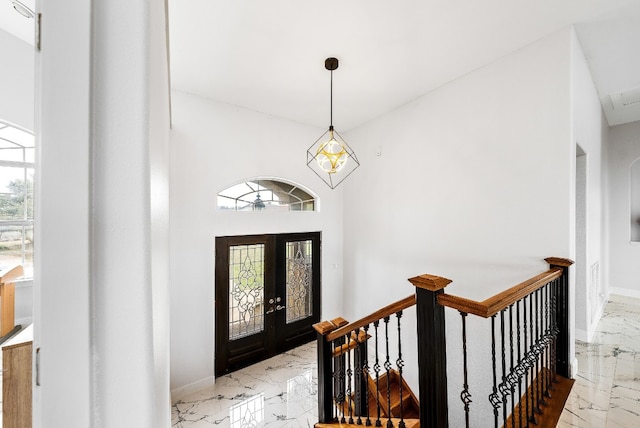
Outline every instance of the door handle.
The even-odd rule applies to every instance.
[[[276,310],[280,310],[285,309],[285,306],[281,305],[277,305],[276,308]]]
[[[275,310],[272,306],[268,311],[265,312],[265,315],[268,314],[275,312]]]

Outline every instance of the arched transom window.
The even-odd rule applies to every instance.
[[[219,210],[246,211],[315,211],[315,198],[306,190],[295,184],[274,179],[253,179],[232,186],[223,190],[217,194],[217,205]]]

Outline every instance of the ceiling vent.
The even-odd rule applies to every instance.
[[[610,98],[612,103],[613,110],[621,110],[628,107],[635,106],[640,106],[640,87],[638,88],[632,89],[621,92],[610,94]]]

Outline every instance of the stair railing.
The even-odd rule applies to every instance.
[[[447,367],[444,308],[448,307],[459,310],[461,321],[463,383],[460,398],[463,408],[466,428],[470,426],[471,399],[479,394],[468,384],[467,316],[472,315],[491,320],[491,342],[487,354],[474,357],[491,360],[492,384],[486,394],[493,411],[495,427],[527,427],[536,425],[543,414],[543,410],[561,378],[570,378],[569,353],[569,291],[568,268],[574,263],[569,259],[547,258],[548,270],[481,302],[444,293],[444,288],[452,281],[432,275],[422,275],[408,280],[416,287],[418,335],[420,425],[428,427],[447,427],[449,423],[447,395]],[[571,380],[567,390],[564,386],[562,404],[571,389]]]
[[[411,295],[385,307],[357,321],[349,323],[342,318],[321,322],[314,325],[317,335],[318,369],[318,415],[320,423],[343,423],[372,426],[405,427],[407,408],[410,404],[407,399],[412,394],[403,378],[403,364],[401,337],[402,332],[401,319],[404,310],[415,305],[415,295]],[[417,420],[418,415],[417,400],[414,396],[413,401],[415,409],[412,416]]]
[[[416,426],[444,428],[449,426],[445,307],[456,309],[460,313],[463,375],[462,388],[460,394],[466,427],[470,427],[472,398],[485,395],[492,410],[495,427],[533,427],[545,417],[543,411],[554,390],[555,404],[560,398],[562,408],[571,388],[569,356],[569,268],[574,261],[553,257],[544,260],[550,265],[548,270],[481,302],[445,293],[444,289],[453,281],[442,277],[426,274],[408,279],[416,287],[416,293],[381,309],[353,323],[340,318],[316,324],[318,361],[318,416],[320,424],[347,424],[394,427]],[[403,377],[404,359],[402,355],[401,332],[402,311],[416,304],[417,349],[419,396],[412,400],[418,408],[408,417],[404,399],[408,388]],[[491,361],[492,385],[478,385],[470,386],[467,341],[467,319],[471,315],[490,320],[490,343],[485,355],[474,355],[474,359]],[[390,387],[392,374],[398,377],[397,390]],[[394,328],[389,325],[394,316],[396,320],[397,334],[390,334]],[[397,348],[396,360],[392,361],[390,348]],[[392,394],[397,398],[392,406]]]

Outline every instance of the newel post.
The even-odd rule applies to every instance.
[[[445,318],[444,307],[437,303],[437,297],[452,280],[432,275],[425,274],[408,279],[416,288],[417,333],[418,339],[419,398],[420,404],[420,424],[424,427],[448,427],[448,408],[446,347]]]
[[[544,259],[552,268],[561,268],[563,271],[562,275],[557,281],[554,292],[555,305],[552,305],[555,311],[554,315],[558,330],[556,342],[556,373],[566,378],[571,378],[569,348],[570,343],[569,314],[569,268],[574,262],[569,259],[553,257]]]
[[[326,341],[326,335],[338,328],[348,323],[344,318],[337,318],[330,321],[325,321],[312,325],[317,333],[317,355],[318,377],[318,417],[320,423],[330,423],[333,419],[333,373],[332,369],[333,355],[333,343]]]

